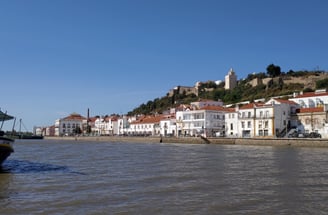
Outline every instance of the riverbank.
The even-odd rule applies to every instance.
[[[326,139],[297,138],[206,138],[208,139],[197,137],[179,137],[181,138],[173,137],[143,137],[109,136],[78,136],[76,137],[45,137],[45,139],[61,140],[80,141],[91,141],[114,142],[120,142],[143,143],[174,143],[197,144],[214,144],[237,145],[250,145],[273,146],[287,146],[310,147],[328,147],[328,140]]]

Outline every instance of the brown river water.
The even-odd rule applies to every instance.
[[[3,165],[0,175],[0,214],[119,214],[328,214],[328,148],[315,148],[225,145],[199,144],[123,143],[44,140],[17,140],[14,145],[15,151]]]

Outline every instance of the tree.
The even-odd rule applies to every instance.
[[[318,80],[316,83],[316,88],[319,89],[328,88],[328,78],[324,78],[326,79]]]
[[[267,74],[271,77],[276,77],[280,75],[281,73],[281,69],[280,67],[273,64],[270,64],[267,68]]]

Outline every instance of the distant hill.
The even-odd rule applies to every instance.
[[[188,104],[191,102],[197,101],[200,99],[221,100],[226,104],[232,104],[244,101],[249,101],[251,102],[258,99],[267,99],[278,96],[286,97],[286,99],[295,92],[303,91],[304,92],[311,92],[317,89],[328,89],[328,73],[324,71],[290,71],[286,73],[279,73],[279,75],[273,76],[264,73],[250,74],[244,79],[238,81],[237,87],[232,90],[224,90],[224,82],[217,85],[214,81],[200,82],[196,90],[183,91],[178,87],[174,90],[167,93],[167,95],[153,100],[143,104],[128,113],[128,115],[164,113],[172,107],[176,107],[182,104]]]

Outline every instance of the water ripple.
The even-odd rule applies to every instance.
[[[22,160],[7,160],[0,170],[0,173],[32,173],[51,172],[70,172],[69,168],[67,166],[63,166],[46,163],[30,162],[32,161]]]

